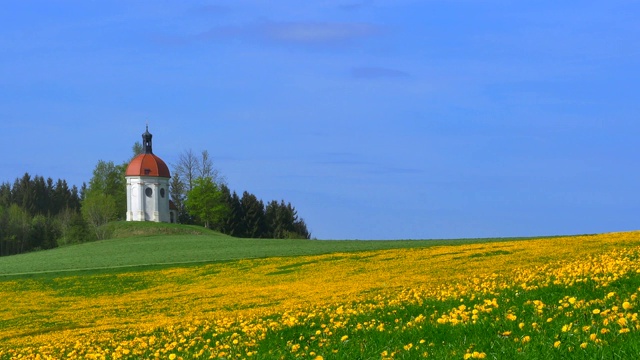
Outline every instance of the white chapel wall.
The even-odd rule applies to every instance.
[[[170,222],[169,199],[169,178],[137,176],[127,176],[127,221],[143,221]]]

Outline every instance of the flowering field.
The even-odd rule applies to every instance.
[[[135,359],[141,358],[182,359],[200,358],[311,359],[392,359],[441,358],[466,359],[633,358],[640,354],[640,322],[637,316],[640,288],[640,231],[585,236],[430,247],[241,260],[146,271],[89,273],[85,275],[44,275],[0,281],[0,359],[22,358]]]

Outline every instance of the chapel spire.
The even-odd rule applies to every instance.
[[[147,123],[145,133],[142,134],[143,144],[143,150],[145,154],[152,154],[152,135],[148,130],[148,125]]]

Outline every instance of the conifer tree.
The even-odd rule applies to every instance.
[[[310,235],[303,220],[298,218],[297,212],[290,202],[285,204],[284,199],[279,203],[273,199],[267,206],[265,212],[269,236],[275,238],[301,238],[306,239],[310,237]]]
[[[264,238],[268,236],[263,202],[254,195],[244,191],[241,200],[240,199],[243,215],[243,222],[246,229],[245,236],[251,238]]]
[[[235,191],[231,194],[227,185],[223,184],[221,188],[223,195],[224,202],[226,203],[229,210],[227,214],[224,218],[220,227],[220,231],[226,234],[236,237],[246,237],[246,228],[244,222],[244,216],[242,206],[239,197]]]

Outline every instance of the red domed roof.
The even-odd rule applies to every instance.
[[[149,176],[170,178],[170,173],[168,168],[164,161],[152,153],[144,153],[137,156],[131,161],[126,170],[125,176]]]

